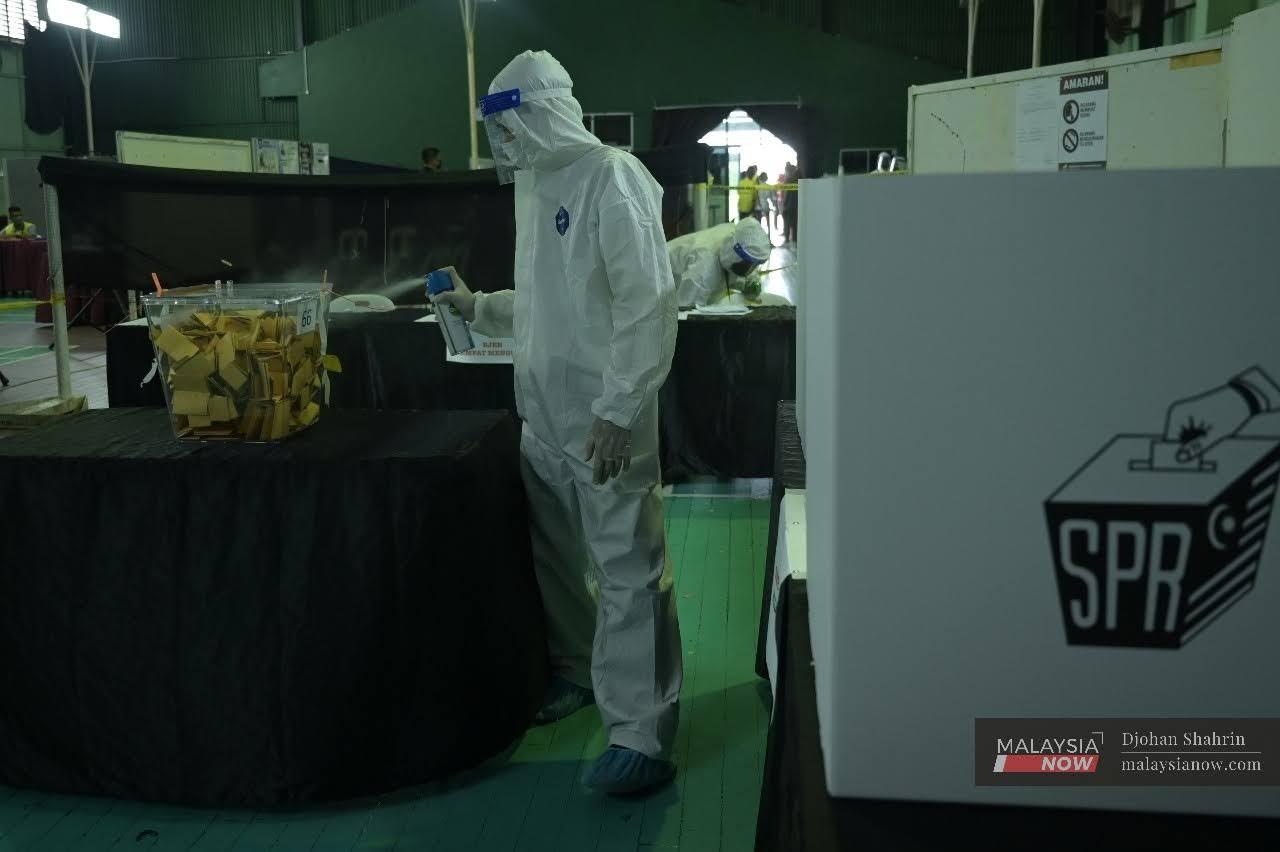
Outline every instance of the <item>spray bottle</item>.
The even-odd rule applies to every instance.
[[[473,349],[474,345],[467,321],[454,306],[436,302],[437,323],[440,327],[450,354],[457,355]],[[449,270],[445,269],[438,269],[426,275],[426,289],[429,297],[455,290]]]

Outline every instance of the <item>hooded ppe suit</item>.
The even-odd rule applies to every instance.
[[[474,330],[490,336],[513,336],[517,405],[524,422],[521,441],[524,480],[529,497],[534,557],[548,624],[550,656],[558,674],[579,686],[592,688],[612,744],[666,759],[675,735],[682,678],[681,648],[665,541],[658,452],[657,395],[671,364],[677,327],[675,292],[660,218],[661,187],[632,155],[606,146],[585,129],[569,75],[549,53],[527,51],[511,61],[490,85],[490,92],[541,93],[495,115],[502,134],[494,159],[515,168],[517,233],[514,290],[476,295]],[[583,451],[596,416],[631,431],[631,466],[616,478],[595,486]]]
[[[674,239],[666,245],[676,284],[678,305],[684,307],[707,304],[726,291],[736,276],[730,270],[735,264],[746,262],[755,267],[768,261],[772,247],[768,237],[760,223],[754,219],[744,219],[736,223],[723,224]]]

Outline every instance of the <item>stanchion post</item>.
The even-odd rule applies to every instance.
[[[693,197],[692,201],[695,231],[701,231],[708,227],[709,214],[708,207],[708,185],[704,182],[693,185]]]
[[[49,260],[52,277],[52,310],[58,394],[61,399],[69,399],[72,395],[66,304],[66,293],[61,241],[59,204],[57,189],[53,184],[45,182],[45,191]]]

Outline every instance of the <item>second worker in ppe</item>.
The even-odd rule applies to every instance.
[[[769,259],[772,247],[768,237],[757,219],[747,218],[735,223],[726,223],[676,238],[667,244],[667,250],[677,289],[677,300],[680,307],[710,304],[728,291],[735,281],[742,279]]]
[[[473,294],[455,274],[455,291],[435,298],[458,308],[480,334],[513,338],[517,406],[522,420],[522,472],[530,503],[533,553],[548,626],[550,656],[556,674],[538,719],[551,722],[595,701],[608,732],[609,747],[588,771],[585,782],[607,792],[635,792],[669,781],[675,772],[669,758],[677,726],[682,673],[680,636],[665,543],[658,451],[657,396],[671,365],[677,327],[677,304],[661,221],[661,188],[636,158],[603,144],[585,128],[568,73],[549,53],[528,51],[516,57],[496,77],[481,105],[500,180],[515,179],[516,243],[514,290]]]

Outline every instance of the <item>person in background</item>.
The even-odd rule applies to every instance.
[[[799,195],[798,190],[787,190],[784,195],[783,212],[783,228],[784,244],[794,248],[798,233],[798,199]],[[798,183],[800,175],[797,165],[789,163],[786,168],[785,177],[785,183],[794,185]]]
[[[766,233],[770,233],[772,226],[772,210],[771,201],[772,191],[769,187],[768,174],[761,172],[757,180],[756,208],[755,215],[760,221]]]
[[[727,292],[737,282],[769,259],[771,248],[769,238],[755,218],[745,218],[736,223],[727,223],[673,239],[667,243],[667,250],[677,289],[677,301],[682,308],[712,303]]]
[[[740,181],[738,187],[738,221],[754,217],[756,209],[757,166],[753,165],[740,174]]]
[[[442,171],[442,162],[439,149],[435,147],[427,147],[422,150],[422,172],[427,173],[434,173]]]
[[[634,793],[671,782],[682,678],[682,655],[670,561],[666,549],[658,448],[658,393],[670,370],[677,332],[676,294],[660,217],[662,188],[634,156],[598,140],[585,127],[570,75],[550,53],[525,51],[496,75],[481,106],[500,184],[515,181],[516,244],[513,290],[473,294],[453,271],[454,290],[432,298],[457,309],[479,334],[512,338],[517,408],[523,422],[521,441],[522,472],[529,503],[533,559],[547,622],[549,656],[555,673],[536,721],[553,722],[596,702],[608,734],[608,749],[589,767],[583,782],[605,793]]]
[[[8,208],[9,223],[0,233],[0,238],[7,239],[14,239],[33,238],[37,236],[36,226],[24,219],[22,208],[17,205],[13,205]]]
[[[783,232],[784,228],[783,217],[786,192],[782,187],[786,182],[786,177],[787,173],[784,168],[784,173],[779,177],[777,187],[772,194],[774,203],[775,219],[776,226],[779,232]],[[772,236],[772,229],[770,232]]]

